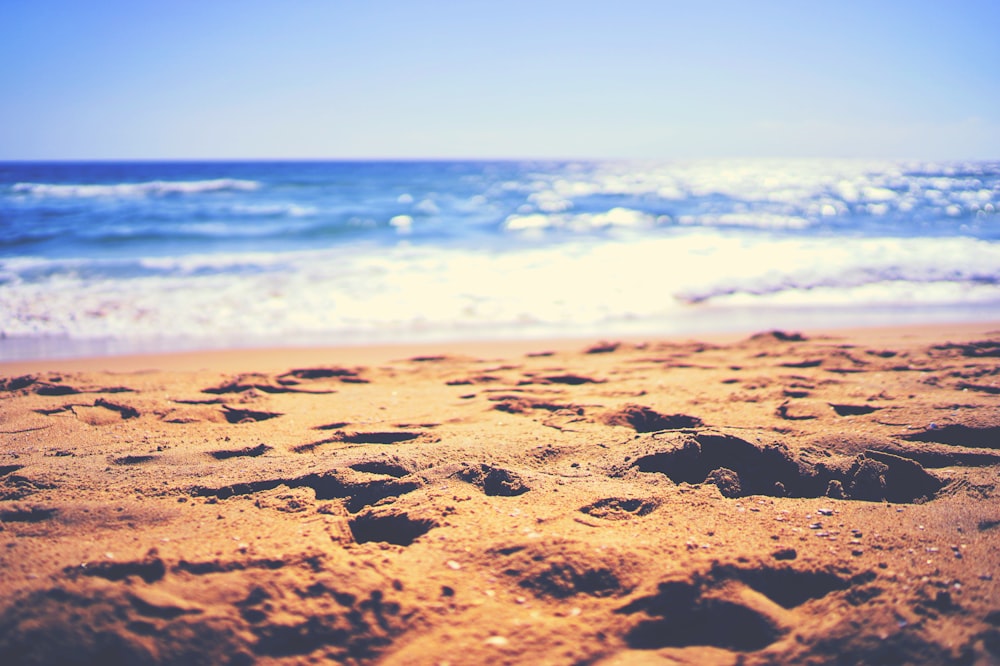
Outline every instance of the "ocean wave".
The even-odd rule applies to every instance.
[[[575,214],[535,212],[508,216],[501,225],[502,231],[521,234],[537,234],[551,230],[561,230],[579,233],[586,233],[610,229],[646,229],[673,224],[686,226],[746,228],[764,230],[802,230],[817,225],[816,221],[801,215],[785,214],[763,211],[714,214],[687,214],[674,217],[667,215],[658,215],[621,207],[616,207],[604,212],[582,213]]]
[[[711,248],[704,248],[700,254],[721,262],[721,271],[704,271],[702,279],[675,290],[675,297],[684,303],[697,304],[739,297],[745,300],[784,294],[811,294],[815,298],[834,290],[841,294],[872,285],[906,285],[913,293],[902,300],[919,300],[922,290],[942,285],[951,285],[959,302],[974,288],[1000,295],[1000,244],[969,238],[933,238],[903,239],[895,238],[746,240],[742,242],[727,238],[716,241]]]
[[[677,222],[682,225],[692,226],[721,227],[735,227],[752,228],[764,230],[799,230],[808,228],[815,225],[814,221],[799,215],[791,215],[767,212],[743,212],[734,213],[699,215],[682,215],[677,218]]]
[[[741,308],[748,319],[785,308],[853,308],[873,313],[942,305],[1000,317],[1000,166],[840,162],[712,162],[705,163],[504,165],[494,178],[472,163],[475,180],[457,180],[448,168],[428,173],[406,164],[381,165],[377,180],[335,164],[304,175],[290,166],[147,168],[140,170],[25,170],[0,187],[0,336],[58,335],[71,339],[144,339],[165,334],[206,338],[268,336],[283,343],[306,331],[340,341],[348,330],[366,339],[396,333],[401,340],[419,331],[533,331],[541,335],[560,335],[637,321],[663,333],[682,318]]]
[[[503,231],[521,233],[535,233],[547,230],[566,230],[574,232],[590,232],[612,228],[647,228],[655,226],[659,222],[667,222],[666,218],[659,219],[655,216],[636,210],[620,207],[616,207],[601,213],[555,214],[539,213],[509,215],[502,225]]]
[[[801,308],[836,307],[901,309],[916,307],[942,307],[957,304],[982,308],[984,316],[991,307],[995,317],[1000,311],[1000,289],[995,281],[991,283],[921,280],[887,280],[855,285],[795,286],[787,285],[781,290],[770,292],[741,291],[717,295],[704,302],[713,306],[758,308],[765,307]]]
[[[75,241],[82,246],[84,242],[98,251],[107,251],[117,247],[120,254],[131,248],[134,252],[155,251],[156,246],[169,245],[172,252],[183,246],[194,250],[210,242],[227,243],[242,241],[257,243],[277,242],[300,232],[304,226],[279,223],[239,225],[229,221],[181,222],[169,227],[138,223],[131,224],[123,222],[75,231]]]
[[[729,306],[895,308],[952,305],[996,313],[1000,302],[1000,244],[970,239],[765,239],[755,234],[681,229],[674,235],[650,238],[597,239],[582,235],[576,242],[524,247],[510,251],[413,245],[379,246],[354,245],[304,251],[189,255],[124,261],[15,259],[0,260],[0,335],[61,335],[76,339],[139,339],[171,333],[198,337],[269,336],[280,339],[306,333],[387,335],[393,332],[403,338],[417,331],[494,330],[531,330],[564,334],[610,323],[646,322],[653,326]]]
[[[709,226],[749,226],[767,229],[802,229],[840,218],[859,216],[899,220],[982,219],[995,215],[1000,208],[1000,169],[993,163],[941,164],[845,160],[717,160],[669,163],[596,163],[569,173],[537,174],[517,185],[525,194],[527,204],[519,215],[559,215],[597,201],[616,201],[620,206],[679,217]],[[561,217],[554,217],[552,223],[543,225],[539,219],[530,220],[532,228],[560,226]]]
[[[120,198],[173,195],[225,191],[252,191],[260,188],[261,184],[257,181],[227,178],[190,181],[169,181],[159,180],[135,183],[89,184],[62,184],[22,182],[11,185],[12,193],[41,197],[68,198]]]
[[[316,215],[319,211],[315,206],[303,205],[291,203],[278,203],[274,204],[238,204],[230,207],[228,212],[238,215],[268,217],[308,217]]]

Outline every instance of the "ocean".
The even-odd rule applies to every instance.
[[[317,345],[553,337],[694,335],[712,332],[1000,319],[1000,162],[924,162],[829,160],[708,160],[665,162],[569,161],[479,161],[0,163],[0,360],[253,346]]]

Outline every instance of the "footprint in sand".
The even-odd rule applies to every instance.
[[[40,506],[23,506],[15,505],[10,507],[0,510],[0,523],[7,522],[36,523],[46,521],[55,517],[58,513],[58,509]]]
[[[519,474],[508,470],[483,463],[476,465],[469,465],[456,474],[458,478],[479,488],[488,496],[516,496],[531,490]]]
[[[222,405],[224,418],[231,424],[239,424],[250,423],[267,420],[278,417],[284,414],[276,412],[258,411],[232,407],[227,405]]]
[[[915,460],[878,451],[870,450],[854,458],[847,468],[823,464],[814,466],[793,456],[784,446],[755,444],[731,435],[719,433],[678,434],[671,438],[648,436],[631,443],[633,454],[626,457],[626,466],[647,473],[662,473],[676,483],[715,484],[723,496],[731,498],[752,495],[803,497],[829,496],[844,499],[909,503],[925,498],[932,500],[944,485],[943,481],[927,471]],[[624,468],[612,473],[625,474]]]
[[[371,460],[354,463],[348,466],[355,471],[371,474],[390,476],[396,478],[400,478],[408,475],[416,471],[416,466],[398,461]]]
[[[833,403],[829,403],[838,416],[847,417],[845,416],[867,415],[883,408],[870,405],[837,404]]]
[[[92,405],[84,404],[66,404],[56,408],[34,410],[38,413],[50,416],[61,414],[73,414],[78,420],[89,425],[96,426],[110,425],[125,420],[139,417],[141,412],[130,406],[98,398]]]
[[[284,385],[297,385],[299,380],[336,379],[344,383],[369,383],[368,379],[361,377],[360,370],[337,367],[317,367],[313,368],[294,369],[279,376],[278,381]]]
[[[565,384],[574,386],[586,384],[596,384],[605,383],[606,380],[597,379],[587,376],[569,373],[571,374],[566,374],[546,375],[539,378],[534,378],[533,383]]]
[[[223,450],[215,450],[207,453],[217,460],[224,460],[237,457],[259,457],[273,448],[262,443],[254,447],[245,447],[241,449]]]
[[[405,431],[390,431],[356,432],[338,431],[328,438],[295,446],[291,450],[296,453],[309,453],[326,444],[369,444],[390,445],[419,440],[427,442],[439,441],[439,439],[425,432]],[[322,426],[318,429],[327,429],[327,426]]]
[[[567,410],[575,411],[578,415],[582,415],[584,411],[583,407],[567,403],[557,403],[545,398],[540,398],[526,395],[510,394],[491,395],[488,399],[494,403],[493,409],[513,414],[527,414],[534,410],[542,410],[552,412]]]
[[[902,438],[909,441],[932,442],[961,447],[1000,449],[1000,426],[970,426],[962,424],[947,424],[943,426],[929,427],[921,432],[903,435]]]
[[[128,456],[114,457],[109,460],[114,464],[122,466],[137,465],[157,460],[160,456],[150,455],[126,455]]]
[[[34,375],[24,375],[19,377],[0,378],[0,392],[32,393],[43,396],[55,396],[74,395],[84,393],[113,393],[134,392],[129,388],[120,386],[83,388],[64,383],[64,378],[59,375],[51,375],[44,379]]]
[[[602,420],[607,425],[628,427],[639,433],[646,433],[664,430],[682,429],[699,427],[703,425],[701,419],[684,414],[662,414],[646,406],[634,404],[627,404],[621,408],[605,415]]]
[[[652,500],[635,498],[624,498],[615,497],[602,499],[580,508],[579,511],[592,517],[615,521],[620,521],[648,515],[656,509],[658,504]]]
[[[615,612],[640,618],[625,634],[626,643],[634,649],[647,650],[675,647],[707,646],[736,651],[754,651],[763,649],[791,631],[796,624],[794,609],[809,601],[849,587],[854,581],[826,571],[799,571],[789,568],[775,569],[767,568],[745,569],[718,565],[706,576],[675,578],[661,581],[652,593],[636,598]]]
[[[273,490],[281,485],[290,488],[310,488],[314,491],[316,500],[328,500],[339,499],[344,500],[344,505],[350,513],[356,513],[365,507],[389,497],[397,497],[414,491],[423,485],[420,480],[412,478],[374,478],[369,474],[359,473],[349,468],[343,469],[337,468],[326,472],[310,474],[300,477],[284,477],[256,480],[232,484],[217,488],[197,486],[190,489],[189,493],[196,497],[215,497],[222,500],[241,495],[252,495]]]
[[[409,546],[418,538],[439,525],[431,519],[414,518],[406,511],[393,508],[385,509],[368,509],[351,518],[349,522],[350,530],[356,543],[381,542],[404,546]]]
[[[514,579],[519,587],[530,590],[538,596],[564,599],[580,595],[602,598],[621,596],[630,592],[633,587],[625,557],[616,549],[609,547],[596,550],[584,543],[568,540],[558,540],[546,543],[535,541],[493,548],[488,553],[492,560],[498,562],[498,568],[507,576]]]
[[[325,378],[337,378],[344,382],[367,383],[353,371],[338,369],[312,369],[310,370],[294,370],[274,378],[257,373],[239,375],[232,379],[217,386],[202,389],[203,393],[218,395],[258,391],[271,394],[292,393],[319,394],[329,394],[337,392],[331,389],[300,388],[301,380],[311,380]]]
[[[158,581],[166,575],[166,566],[161,558],[152,556],[142,560],[135,561],[111,562],[101,561],[89,563],[85,566],[76,566],[64,568],[64,573],[71,578],[81,576],[102,578],[113,581],[121,581],[133,576],[139,577],[148,584]]]
[[[9,472],[0,476],[0,501],[7,501],[22,500],[43,490],[52,490],[58,488],[56,484],[47,481],[32,479],[22,475]],[[16,472],[22,466],[12,466]]]

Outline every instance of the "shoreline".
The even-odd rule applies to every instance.
[[[737,331],[666,335],[559,336],[530,338],[468,339],[434,342],[429,341],[292,346],[230,347],[161,352],[116,354],[0,361],[0,374],[63,370],[106,370],[116,372],[165,369],[234,371],[254,369],[276,371],[289,364],[315,363],[319,359],[331,363],[386,363],[414,356],[444,353],[471,356],[489,355],[506,358],[542,350],[575,351],[602,341],[632,344],[697,341],[718,344],[731,344],[756,334],[774,330],[800,333],[814,337],[861,337],[879,342],[894,341],[916,344],[949,336],[966,337],[1000,330],[1000,318],[988,321],[908,324],[867,326],[851,325],[840,327],[794,328],[785,329],[765,326]]]

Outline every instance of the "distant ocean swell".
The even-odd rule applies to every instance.
[[[304,344],[482,337],[682,333],[780,324],[822,325],[1000,318],[1000,167],[994,163],[933,164],[797,161],[718,161],[680,164],[483,162],[399,163],[232,163],[107,165],[0,165],[0,358],[91,351],[130,351],[238,344]]]
[[[195,181],[157,181],[133,183],[93,184],[16,183],[11,187],[12,193],[29,195],[37,197],[56,197],[60,198],[81,197],[127,197],[160,196],[176,194],[189,194],[229,190],[240,191],[256,190],[261,185],[253,181],[223,178],[209,180]]]

